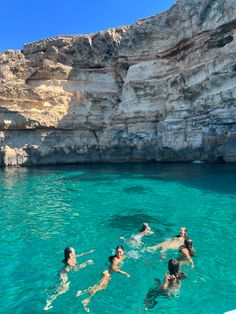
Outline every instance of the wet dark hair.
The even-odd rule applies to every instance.
[[[63,258],[62,263],[67,264],[69,257],[70,257],[70,253],[71,253],[73,248],[71,247],[67,247],[66,249],[65,247],[64,254],[64,260]]]
[[[108,259],[110,263],[112,263],[114,258],[118,256],[116,254],[111,256],[108,258]],[[122,249],[124,252],[124,250],[123,246],[117,246],[116,248],[116,252],[118,249]]]
[[[170,259],[168,263],[168,267],[170,274],[170,275],[174,275],[176,278],[177,279],[184,279],[185,277],[184,273],[183,273],[179,271],[179,267],[180,265],[178,260],[176,259]]]
[[[179,272],[179,261],[176,259],[170,259],[168,263],[168,267],[170,274],[170,275],[174,275]]]
[[[193,256],[195,253],[194,249],[192,245],[192,241],[193,243],[192,239],[188,238],[187,237],[184,241],[184,246],[188,249],[191,256]]]
[[[148,227],[148,223],[143,223],[141,228],[140,231],[141,232],[145,231]]]

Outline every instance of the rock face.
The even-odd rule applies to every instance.
[[[0,54],[0,165],[33,165],[84,162],[163,161],[186,161],[199,160],[236,162],[236,0],[180,0],[168,11],[136,22],[132,25],[84,36],[61,36],[25,45],[23,51],[10,51]]]

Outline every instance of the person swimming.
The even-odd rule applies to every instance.
[[[177,260],[179,260],[181,264],[187,261],[187,262],[191,263],[192,267],[194,267],[194,263],[191,257],[195,255],[195,251],[192,245],[192,240],[190,238],[186,238],[184,241],[184,244],[179,247],[179,251],[181,254],[180,258]]]
[[[169,272],[170,273],[165,276],[163,287],[162,286],[163,290],[168,289],[178,289],[180,286],[180,280],[184,279],[186,278],[183,272],[180,272],[180,264],[178,260],[176,259],[170,259],[168,263],[168,268]]]
[[[187,231],[186,227],[181,227],[178,235],[175,236],[161,243],[157,244],[153,246],[147,247],[145,250],[152,252],[158,249],[161,249],[161,252],[164,252],[169,249],[178,249],[182,244],[183,246],[184,241],[187,236]]]
[[[128,273],[121,270],[119,266],[119,264],[123,263],[124,258],[125,260],[124,250],[123,246],[117,246],[116,250],[116,254],[112,256],[109,257],[110,265],[109,270],[110,274],[112,272],[118,272],[122,274],[123,274],[129,278],[131,277]]]
[[[76,255],[75,253],[75,249],[71,247],[67,247],[64,251],[64,260],[63,258],[62,262],[64,265],[63,269],[61,269],[58,275],[59,275],[60,283],[58,287],[52,295],[46,300],[46,304],[44,308],[44,310],[48,310],[53,307],[52,306],[53,301],[60,295],[65,293],[69,290],[70,282],[68,278],[68,274],[71,270],[78,271],[83,268],[84,268],[88,265],[93,263],[93,260],[88,260],[83,263],[79,265],[76,265],[76,257],[80,257],[86,254],[93,252],[95,250],[91,250],[87,252]]]
[[[143,223],[141,228],[139,232],[139,233],[132,237],[132,238],[136,240],[136,241],[141,243],[141,240],[143,236],[147,236],[154,233],[151,229],[149,225],[147,224],[149,223]]]
[[[164,284],[161,284],[160,280],[158,279],[156,280],[158,284],[156,287],[150,289],[148,292],[144,301],[145,305],[146,305],[145,310],[152,309],[157,303],[156,298],[161,295],[166,295],[170,296],[172,294],[173,296],[173,291],[179,290],[180,286],[180,280],[181,280],[186,278],[183,272],[180,272],[180,264],[178,260],[176,259],[170,259],[168,263],[168,266],[169,274],[166,274],[164,280]]]
[[[125,257],[124,252],[124,250],[122,246],[118,246],[116,249],[116,254],[112,256],[109,257],[110,266],[109,266],[108,270],[103,271],[102,273],[102,277],[98,283],[84,290],[79,290],[76,295],[77,297],[82,295],[86,293],[90,294],[87,298],[82,301],[82,303],[86,312],[89,312],[90,310],[88,306],[90,302],[92,297],[99,291],[106,289],[111,279],[111,275],[113,272],[117,272],[123,274],[129,278],[131,277],[128,273],[121,270],[119,266],[123,261]]]
[[[121,239],[128,245],[132,247],[136,247],[141,245],[142,243],[142,239],[145,235],[146,236],[150,235],[154,233],[151,229],[147,222],[143,223],[141,228],[137,234],[132,236],[127,240],[123,237],[119,238]]]

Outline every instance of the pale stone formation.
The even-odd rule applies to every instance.
[[[236,0],[180,0],[167,11],[138,21],[131,25],[83,36],[62,36],[46,39],[25,45],[23,51],[10,51],[0,54],[0,165],[33,165],[86,162],[161,161],[188,161],[201,160],[213,162],[236,162]]]

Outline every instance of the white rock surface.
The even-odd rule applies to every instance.
[[[180,0],[166,12],[137,21],[132,25],[84,36],[60,36],[25,45],[23,51],[10,51],[0,54],[0,165],[30,165],[103,161],[112,162],[135,161],[217,161],[236,162],[236,0]]]

